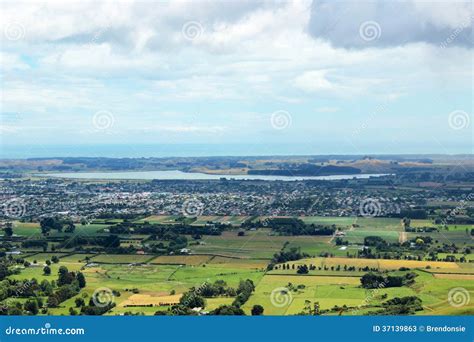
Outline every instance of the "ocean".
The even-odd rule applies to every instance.
[[[319,148],[313,145],[295,144],[261,144],[257,145],[249,144],[159,144],[155,145],[38,145],[16,146],[0,145],[0,159],[52,158],[53,157],[105,157],[116,158],[165,157],[195,157],[218,156],[260,156],[283,155],[310,155],[333,154],[341,154],[337,149],[331,151],[327,148]]]

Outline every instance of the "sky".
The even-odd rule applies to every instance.
[[[97,147],[116,144],[131,146],[166,144],[273,146],[312,146],[306,151],[317,154],[423,153],[473,153],[473,9],[471,1],[348,1],[123,1],[7,1],[1,1],[1,71],[0,148],[4,153],[14,146],[54,146],[91,145]]]

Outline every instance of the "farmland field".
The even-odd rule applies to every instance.
[[[316,303],[328,315],[341,315],[340,307],[347,306],[342,315],[364,314],[375,310],[385,301],[395,297],[416,296],[423,300],[424,310],[415,314],[464,314],[473,311],[472,303],[459,308],[447,305],[447,291],[460,286],[470,292],[474,290],[474,274],[473,253],[437,253],[437,261],[428,261],[428,255],[419,260],[369,259],[355,256],[362,250],[366,237],[376,236],[391,244],[397,244],[402,233],[407,240],[428,236],[439,246],[446,243],[468,246],[472,240],[466,233],[466,225],[442,227],[438,232],[404,232],[401,220],[394,218],[303,217],[304,222],[317,224],[335,224],[344,234],[345,245],[336,245],[334,236],[324,236],[278,235],[267,226],[256,229],[236,229],[249,218],[245,216],[206,216],[186,219],[191,226],[202,226],[210,222],[229,224],[233,226],[216,235],[204,235],[197,238],[191,235],[186,235],[188,242],[185,254],[163,254],[160,249],[157,254],[119,254],[76,251],[72,248],[63,248],[55,252],[39,252],[37,247],[33,253],[24,254],[24,259],[32,264],[28,267],[17,266],[18,272],[10,277],[16,280],[34,278],[39,281],[55,279],[60,267],[65,265],[70,271],[81,272],[86,276],[87,284],[80,294],[65,301],[58,307],[49,309],[50,314],[67,314],[77,298],[90,298],[97,288],[107,288],[117,294],[114,298],[115,307],[105,314],[110,315],[137,313],[152,315],[158,311],[169,312],[187,290],[222,280],[228,286],[236,288],[242,280],[251,279],[255,285],[255,290],[242,308],[247,315],[255,304],[265,307],[264,315],[296,315]],[[382,289],[378,291],[361,288],[361,277],[367,273],[362,268],[367,268],[388,274],[404,274],[398,270],[404,268],[417,273],[414,285]],[[121,249],[143,249],[148,243],[159,244],[165,249],[171,243],[165,239],[158,240],[148,233],[119,234]],[[104,229],[121,221],[106,220],[75,228],[77,236],[104,237]],[[266,270],[275,254],[296,250],[304,254],[304,258],[274,265],[272,270]],[[14,231],[27,237],[41,236],[39,225],[15,222]],[[206,297],[206,310],[212,310],[222,305],[232,305],[236,296]],[[147,221],[151,224],[173,224],[184,220],[176,216],[150,216],[137,222]],[[58,257],[60,262],[51,264],[51,275],[45,275],[43,269],[47,260],[54,256]],[[430,220],[411,220],[412,227],[429,227],[434,226]],[[300,265],[309,265],[313,268],[303,275],[296,273]],[[440,261],[449,257],[467,262],[454,262]],[[56,239],[67,234],[54,232],[51,237]],[[282,305],[274,300],[286,300],[289,295],[288,303]],[[48,242],[48,250],[55,243]]]
[[[139,263],[146,262],[153,258],[153,256],[147,255],[120,255],[100,254],[102,255],[97,255],[92,258],[90,262],[97,263]]]
[[[149,263],[156,264],[173,264],[192,265],[196,266],[207,262],[212,256],[200,255],[180,255],[182,256],[176,255],[178,256],[160,256],[149,261]]]
[[[415,268],[425,268],[429,266],[432,269],[444,268],[442,269],[458,269],[459,265],[455,263],[451,262],[426,261],[406,260],[396,260],[374,259],[368,259],[346,258],[335,257],[333,258],[315,258],[303,259],[296,261],[286,263],[291,265],[312,264],[318,267],[323,266],[331,267],[332,266],[342,266],[346,265],[349,266],[362,267],[367,266],[370,268],[375,268],[383,270],[395,270],[402,267]]]

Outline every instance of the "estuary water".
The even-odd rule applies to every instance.
[[[37,174],[37,176],[42,176],[73,179],[88,179],[121,180],[119,179],[128,180],[208,180],[218,180],[222,178],[241,180],[254,180],[285,181],[310,180],[334,180],[351,179],[355,178],[360,179],[383,176],[387,174],[367,174],[345,175],[317,176],[283,176],[261,175],[217,175],[201,173],[194,173],[184,172],[176,170],[170,171],[141,171],[119,172],[69,172],[42,174]]]

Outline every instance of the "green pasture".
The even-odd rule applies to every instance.
[[[108,263],[112,264],[116,263],[118,264],[139,263],[143,263],[149,261],[155,257],[152,255],[142,255],[134,254],[136,255],[124,254],[99,254],[95,256],[89,261],[96,263]]]
[[[364,244],[364,238],[368,236],[377,236],[383,238],[386,242],[391,243],[395,243],[399,241],[399,231],[384,231],[364,230],[360,230],[359,228],[351,231],[348,231],[343,239],[349,241],[350,244]]]
[[[199,245],[194,245],[190,247],[193,253],[200,253],[249,258],[266,258],[270,259],[274,254],[281,250],[285,241],[291,240],[291,237],[276,236],[270,236],[270,229],[260,229],[255,231],[246,231],[244,236],[238,236],[237,231],[224,231],[222,235],[214,236],[203,236]]]

